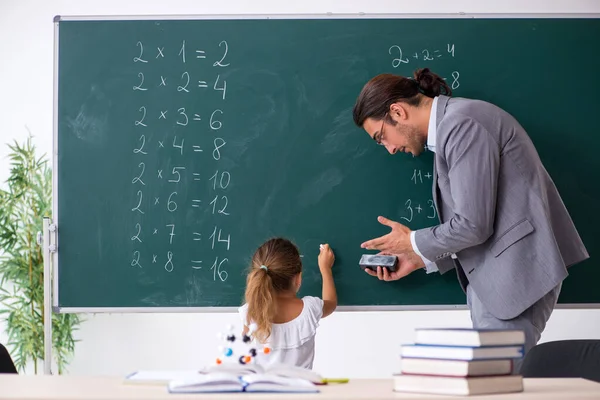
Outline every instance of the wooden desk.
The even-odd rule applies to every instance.
[[[367,380],[353,379],[347,384],[322,386],[319,394],[236,393],[219,395],[213,394],[196,395],[192,394],[169,394],[165,387],[124,384],[122,379],[113,377],[55,376],[9,375],[0,375],[0,400],[68,400],[81,399],[86,400],[145,399],[153,400],[158,399],[172,400],[177,398],[186,400],[199,399],[259,399],[311,399],[315,400],[334,399],[368,399],[372,400],[393,399],[411,399],[415,400],[453,398],[458,397],[407,394],[392,392],[392,379]],[[525,392],[510,395],[474,396],[476,400],[527,400],[531,399],[556,400],[600,399],[600,384],[582,379],[525,379]]]

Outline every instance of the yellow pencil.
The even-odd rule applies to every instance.
[[[325,384],[332,383],[348,383],[350,379],[346,378],[324,378],[322,382]]]

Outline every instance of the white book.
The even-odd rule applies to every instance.
[[[465,346],[479,347],[490,346],[515,345],[523,345],[525,341],[525,336],[522,330],[479,329],[447,328],[426,328],[416,330],[416,344],[444,345]]]
[[[523,392],[523,381],[522,376],[518,375],[497,376],[489,377],[473,377],[469,378],[414,375],[395,375],[393,389],[397,392],[402,392],[445,395],[474,395]]]
[[[442,359],[465,360],[491,359],[508,358],[521,358],[523,355],[523,346],[507,346],[485,347],[470,347],[448,346],[418,345],[403,345],[401,348],[401,358],[427,358]]]
[[[486,360],[450,360],[436,359],[414,358],[403,358],[401,361],[401,373],[406,374],[452,376],[457,376],[461,377],[474,376],[505,375],[511,374],[513,370],[513,361],[510,359]]]
[[[142,371],[137,371],[125,377],[125,383],[130,384],[153,385],[167,385],[171,380],[197,377],[200,373],[196,370],[140,370]]]

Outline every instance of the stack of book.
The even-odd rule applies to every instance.
[[[394,391],[430,394],[455,395],[474,395],[519,392],[523,391],[523,381],[521,375],[514,373],[514,360],[523,357],[524,333],[518,330],[490,330],[456,329],[416,329],[416,343],[401,346],[401,373],[394,375]]]

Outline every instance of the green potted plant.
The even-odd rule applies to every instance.
[[[7,346],[18,370],[23,371],[30,361],[36,374],[38,370],[38,364],[44,357],[44,271],[42,249],[37,243],[37,234],[42,231],[43,216],[51,217],[52,173],[44,156],[37,158],[31,134],[23,145],[16,142],[9,146],[11,167],[6,187],[0,190],[0,312],[6,321],[8,338]],[[53,347],[52,351],[59,374],[64,372],[73,354],[76,341],[72,335],[81,321],[76,314],[52,314]]]

